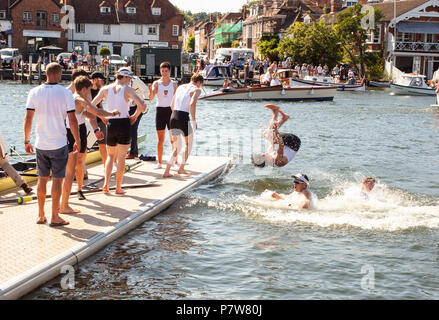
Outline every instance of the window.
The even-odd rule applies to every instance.
[[[103,33],[106,34],[111,34],[111,25],[103,25]]]
[[[179,46],[177,45],[172,45],[172,49],[179,49]]]
[[[6,11],[5,10],[1,10],[0,13],[0,19],[5,19],[6,17]]]
[[[414,34],[410,33],[404,33],[403,41],[406,42],[413,42],[414,40]]]
[[[152,15],[159,16],[161,15],[161,8],[152,8]]]
[[[85,33],[85,24],[76,24],[76,33]]]
[[[172,35],[175,36],[179,36],[179,26],[177,25],[173,25],[173,31]]]
[[[100,10],[102,14],[110,14],[111,12],[111,8],[109,7],[101,7],[101,8]]]
[[[366,43],[373,44],[377,44],[381,43],[381,24],[378,24],[376,29],[374,30],[375,29],[368,30],[368,37],[366,41]]]
[[[36,14],[36,25],[38,29],[46,29],[47,27],[47,12],[43,11],[37,11]]]
[[[143,26],[141,25],[135,25],[135,34],[138,35],[142,35],[143,33]]]
[[[433,43],[433,34],[426,34],[425,37],[425,42],[428,43]]]
[[[127,7],[126,9],[126,13],[129,14],[136,14],[136,8],[132,7]]]
[[[30,12],[24,12],[23,15],[23,21],[32,21],[32,13]]]
[[[157,27],[155,26],[149,26],[148,29],[148,35],[156,35],[157,33]]]
[[[59,22],[59,14],[57,13],[52,13],[51,18],[51,22],[54,23]]]

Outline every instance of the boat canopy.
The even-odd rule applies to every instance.
[[[219,66],[213,65],[215,66],[207,66],[206,69],[206,77],[207,79],[212,78],[231,78],[231,73],[230,66]]]

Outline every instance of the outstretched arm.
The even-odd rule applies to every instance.
[[[136,113],[130,117],[130,123],[133,124],[136,122],[141,113],[146,112],[148,107],[147,106],[144,102],[136,93],[131,87],[127,87],[125,91],[125,97],[127,101],[131,99],[135,102],[137,106]]]
[[[201,89],[197,88],[194,92],[194,93],[191,99],[190,108],[191,117],[194,124],[195,130],[197,130],[196,115],[196,107],[199,96],[200,98],[201,93]]]
[[[82,97],[77,97],[76,100],[84,106],[85,110],[90,114],[101,117],[110,117],[119,115],[121,113],[117,110],[114,110],[110,112],[107,111],[103,109],[98,108],[93,104],[86,99]]]

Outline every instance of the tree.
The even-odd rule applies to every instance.
[[[193,34],[189,36],[187,42],[186,46],[186,50],[189,52],[194,52],[195,50],[195,37]]]
[[[372,22],[369,17],[373,17],[374,21],[373,29],[378,33],[377,24],[383,16],[380,8],[374,8],[372,12],[362,10],[363,6],[358,2],[356,5],[341,12],[337,15],[337,22],[335,29],[339,37],[339,41],[345,52],[350,58],[351,62],[357,67],[358,63],[360,66],[360,75],[364,77],[366,70],[365,60],[366,42],[371,29],[366,26]]]
[[[111,52],[109,48],[107,47],[102,47],[99,51],[99,55],[103,57],[105,57],[111,55]]]
[[[279,51],[278,47],[279,43],[279,37],[276,35],[272,36],[262,36],[258,42],[257,45],[259,51],[262,57],[265,58],[269,59],[271,61],[279,61]]]
[[[287,56],[292,58],[294,62],[300,64],[307,63],[311,63],[314,65],[323,64],[321,65],[327,64],[329,68],[334,67],[342,58],[340,45],[338,43],[338,38],[333,27],[324,23],[322,20],[321,22],[309,24],[298,22],[289,27],[286,35],[280,40],[279,47],[279,51],[280,55],[285,57]]]

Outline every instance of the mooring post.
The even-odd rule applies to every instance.
[[[28,78],[29,84],[32,84],[32,77],[33,61],[33,57],[34,56],[30,55],[29,60],[29,80]]]

